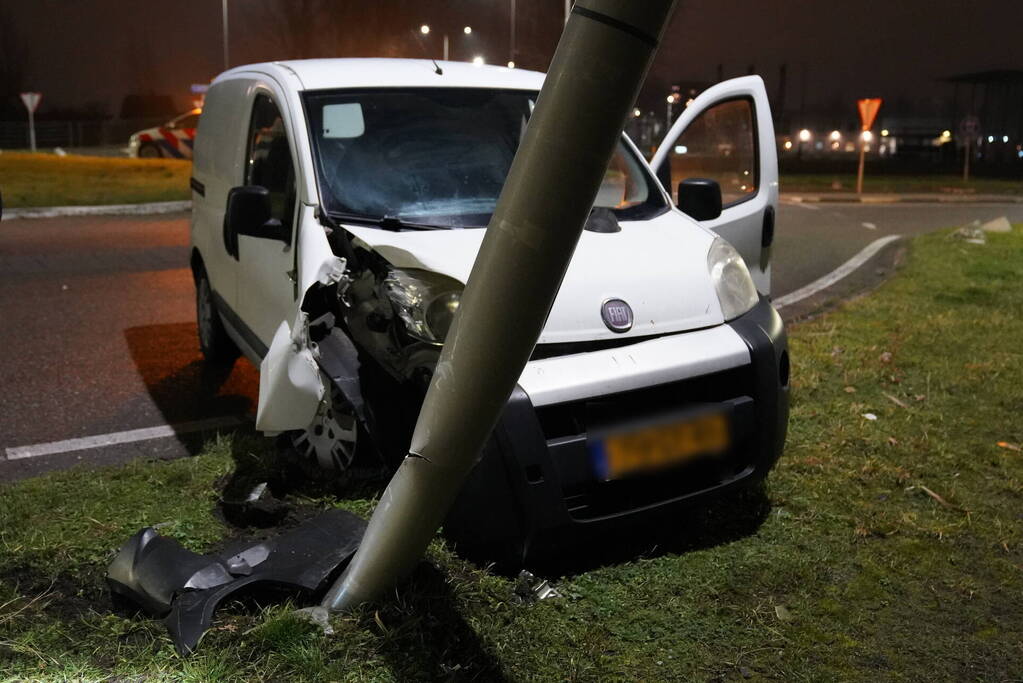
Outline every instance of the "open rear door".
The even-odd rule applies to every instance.
[[[729,241],[743,256],[759,292],[770,294],[770,254],[778,201],[778,175],[776,143],[769,104],[763,81],[759,76],[747,76],[722,82],[708,89],[692,100],[671,128],[651,161],[651,165],[677,205],[679,183],[688,178],[711,178],[719,183],[722,193],[722,211],[719,217],[701,223]]]

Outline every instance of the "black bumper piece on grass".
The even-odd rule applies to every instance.
[[[153,616],[162,617],[180,654],[186,655],[192,652],[211,623],[214,611],[223,600],[244,587],[260,583],[307,593],[319,592],[353,556],[361,541],[366,525],[362,519],[345,511],[336,509],[327,511],[278,537],[259,542],[236,545],[220,553],[203,555],[191,552],[172,539],[162,537],[151,527],[138,532],[120,550],[108,569],[107,581],[111,591],[136,603]]]
[[[517,566],[568,542],[606,539],[608,533],[634,529],[659,517],[677,515],[687,507],[763,479],[783,451],[788,419],[788,363],[787,341],[782,320],[765,298],[754,309],[729,324],[750,348],[750,365],[678,382],[554,406],[534,407],[525,392],[516,388],[482,455],[445,522],[445,534],[459,546]],[[586,448],[587,428],[603,420],[636,418],[655,412],[690,409],[710,405],[729,414],[733,446],[723,457],[708,459],[649,476],[602,482],[593,471]]]

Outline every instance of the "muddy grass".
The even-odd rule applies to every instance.
[[[333,620],[333,637],[295,619],[288,604],[272,606],[257,597],[225,604],[194,658],[179,658],[159,622],[114,609],[102,585],[103,568],[116,547],[142,526],[167,522],[160,530],[196,550],[215,548],[232,536],[265,532],[232,527],[219,512],[220,493],[233,481],[239,490],[274,469],[269,442],[242,433],[210,442],[198,457],[171,462],[138,462],[119,468],[58,473],[0,488],[0,680],[646,680],[1019,680],[1023,659],[1023,410],[1023,228],[1009,235],[990,235],[988,245],[969,245],[938,234],[915,239],[904,270],[876,291],[790,330],[793,362],[793,407],[787,452],[764,488],[696,510],[669,526],[611,542],[604,553],[573,554],[567,568],[549,570],[563,597],[528,605],[516,596],[513,579],[457,556],[437,540],[413,578],[381,601]],[[371,511],[377,486],[340,491],[282,487],[294,516],[337,504],[365,516]]]

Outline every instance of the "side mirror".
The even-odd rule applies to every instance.
[[[715,180],[704,178],[688,178],[679,183],[678,190],[678,208],[684,213],[698,221],[712,220],[719,217],[722,211],[722,196],[720,186]]]
[[[277,219],[272,218],[270,193],[264,186],[238,186],[229,191],[225,216],[224,234],[227,251],[237,258],[238,254],[237,235],[244,235],[258,238],[275,240],[290,244],[291,231]]]

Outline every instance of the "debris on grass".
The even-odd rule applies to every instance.
[[[945,508],[961,512],[968,512],[964,509],[950,503],[940,495],[926,486],[922,485],[915,486],[911,486],[906,490],[910,491],[918,488],[938,503]]]
[[[775,605],[775,611],[776,617],[781,621],[788,622],[792,620],[793,616],[789,610],[785,606],[781,605]]]
[[[863,418],[869,421],[876,421],[878,418],[876,414],[867,412],[869,413],[867,413],[861,414]]]
[[[847,386],[845,387],[844,388],[844,392],[849,394],[856,393],[856,388],[852,386]]]
[[[1020,452],[1023,448],[1016,444],[1004,441],[997,442],[997,446],[1004,449]]]
[[[557,598],[562,597],[561,593],[547,580],[535,576],[530,572],[526,570],[522,570],[518,575],[514,591],[517,596],[524,602],[534,602],[551,598]]]
[[[990,233],[1008,233],[1012,231],[1012,226],[1005,215],[984,223],[979,226],[982,231]]]
[[[903,408],[908,408],[909,406],[904,402],[895,396],[891,394],[886,392],[882,392],[884,396],[890,400],[897,405]]]
[[[979,221],[974,221],[973,223],[963,226],[951,233],[951,237],[968,243],[982,245],[986,244],[986,234],[981,228]]]
[[[329,613],[327,609],[321,606],[313,606],[293,611],[293,615],[300,620],[305,621],[312,624],[320,629],[324,635],[333,635],[334,631],[329,620]]]

